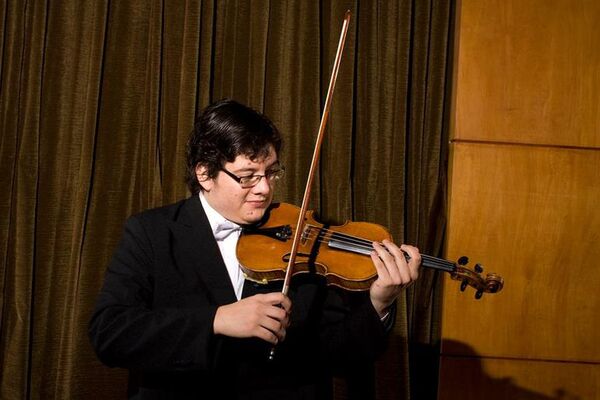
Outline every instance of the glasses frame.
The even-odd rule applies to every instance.
[[[251,188],[259,184],[262,179],[265,178],[270,182],[276,181],[282,177],[284,173],[285,169],[283,166],[279,166],[276,170],[267,171],[267,173],[263,175],[254,174],[240,177],[227,170],[224,168],[220,168],[220,170],[237,182],[242,188]],[[255,180],[257,181],[250,184],[242,182],[249,179],[251,180]]]

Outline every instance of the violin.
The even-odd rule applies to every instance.
[[[368,290],[378,274],[369,255],[373,250],[372,243],[391,239],[390,233],[381,225],[365,222],[347,222],[341,225],[332,226],[318,222],[314,216],[314,211],[309,211],[305,214],[303,226],[293,268],[293,275],[307,273],[315,273],[324,277],[328,284],[352,291]],[[237,256],[241,266],[248,279],[260,283],[267,283],[271,281],[284,280],[291,254],[291,240],[296,230],[294,222],[299,218],[300,208],[285,202],[271,205],[262,221],[258,225],[244,228],[237,245]],[[494,273],[489,273],[486,277],[482,277],[483,268],[477,263],[473,270],[466,267],[469,258],[461,257],[456,263],[422,254],[422,266],[449,273],[451,278],[461,282],[461,292],[469,286],[475,289],[475,298],[480,299],[484,293],[497,293],[503,288],[503,278]],[[409,256],[405,253],[407,260]]]

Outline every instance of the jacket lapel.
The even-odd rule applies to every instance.
[[[205,285],[206,289],[214,300],[216,304],[220,305],[233,303],[237,300],[233,287],[221,254],[198,196],[193,196],[186,200],[179,212],[171,221],[170,227],[174,240],[174,246],[182,251],[186,268],[192,268]]]

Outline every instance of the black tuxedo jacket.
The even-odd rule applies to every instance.
[[[237,339],[214,334],[212,328],[217,307],[237,301],[216,241],[197,195],[176,204],[143,212],[128,219],[123,236],[108,268],[89,328],[90,338],[99,358],[107,365],[128,368],[131,372],[131,386],[129,395],[133,398],[214,399],[305,399],[328,398],[332,374],[349,366],[371,364],[384,345],[386,332],[366,293],[350,294],[327,287],[322,277],[307,274],[293,279],[289,294],[292,301],[291,325],[284,342],[277,346],[275,361],[267,361],[270,345],[257,339]],[[243,296],[280,290],[280,284],[260,285],[246,280]]]

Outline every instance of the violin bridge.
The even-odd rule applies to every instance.
[[[304,229],[301,236],[302,244],[305,245],[307,241],[308,241],[310,236],[311,226],[309,225],[305,225]]]

